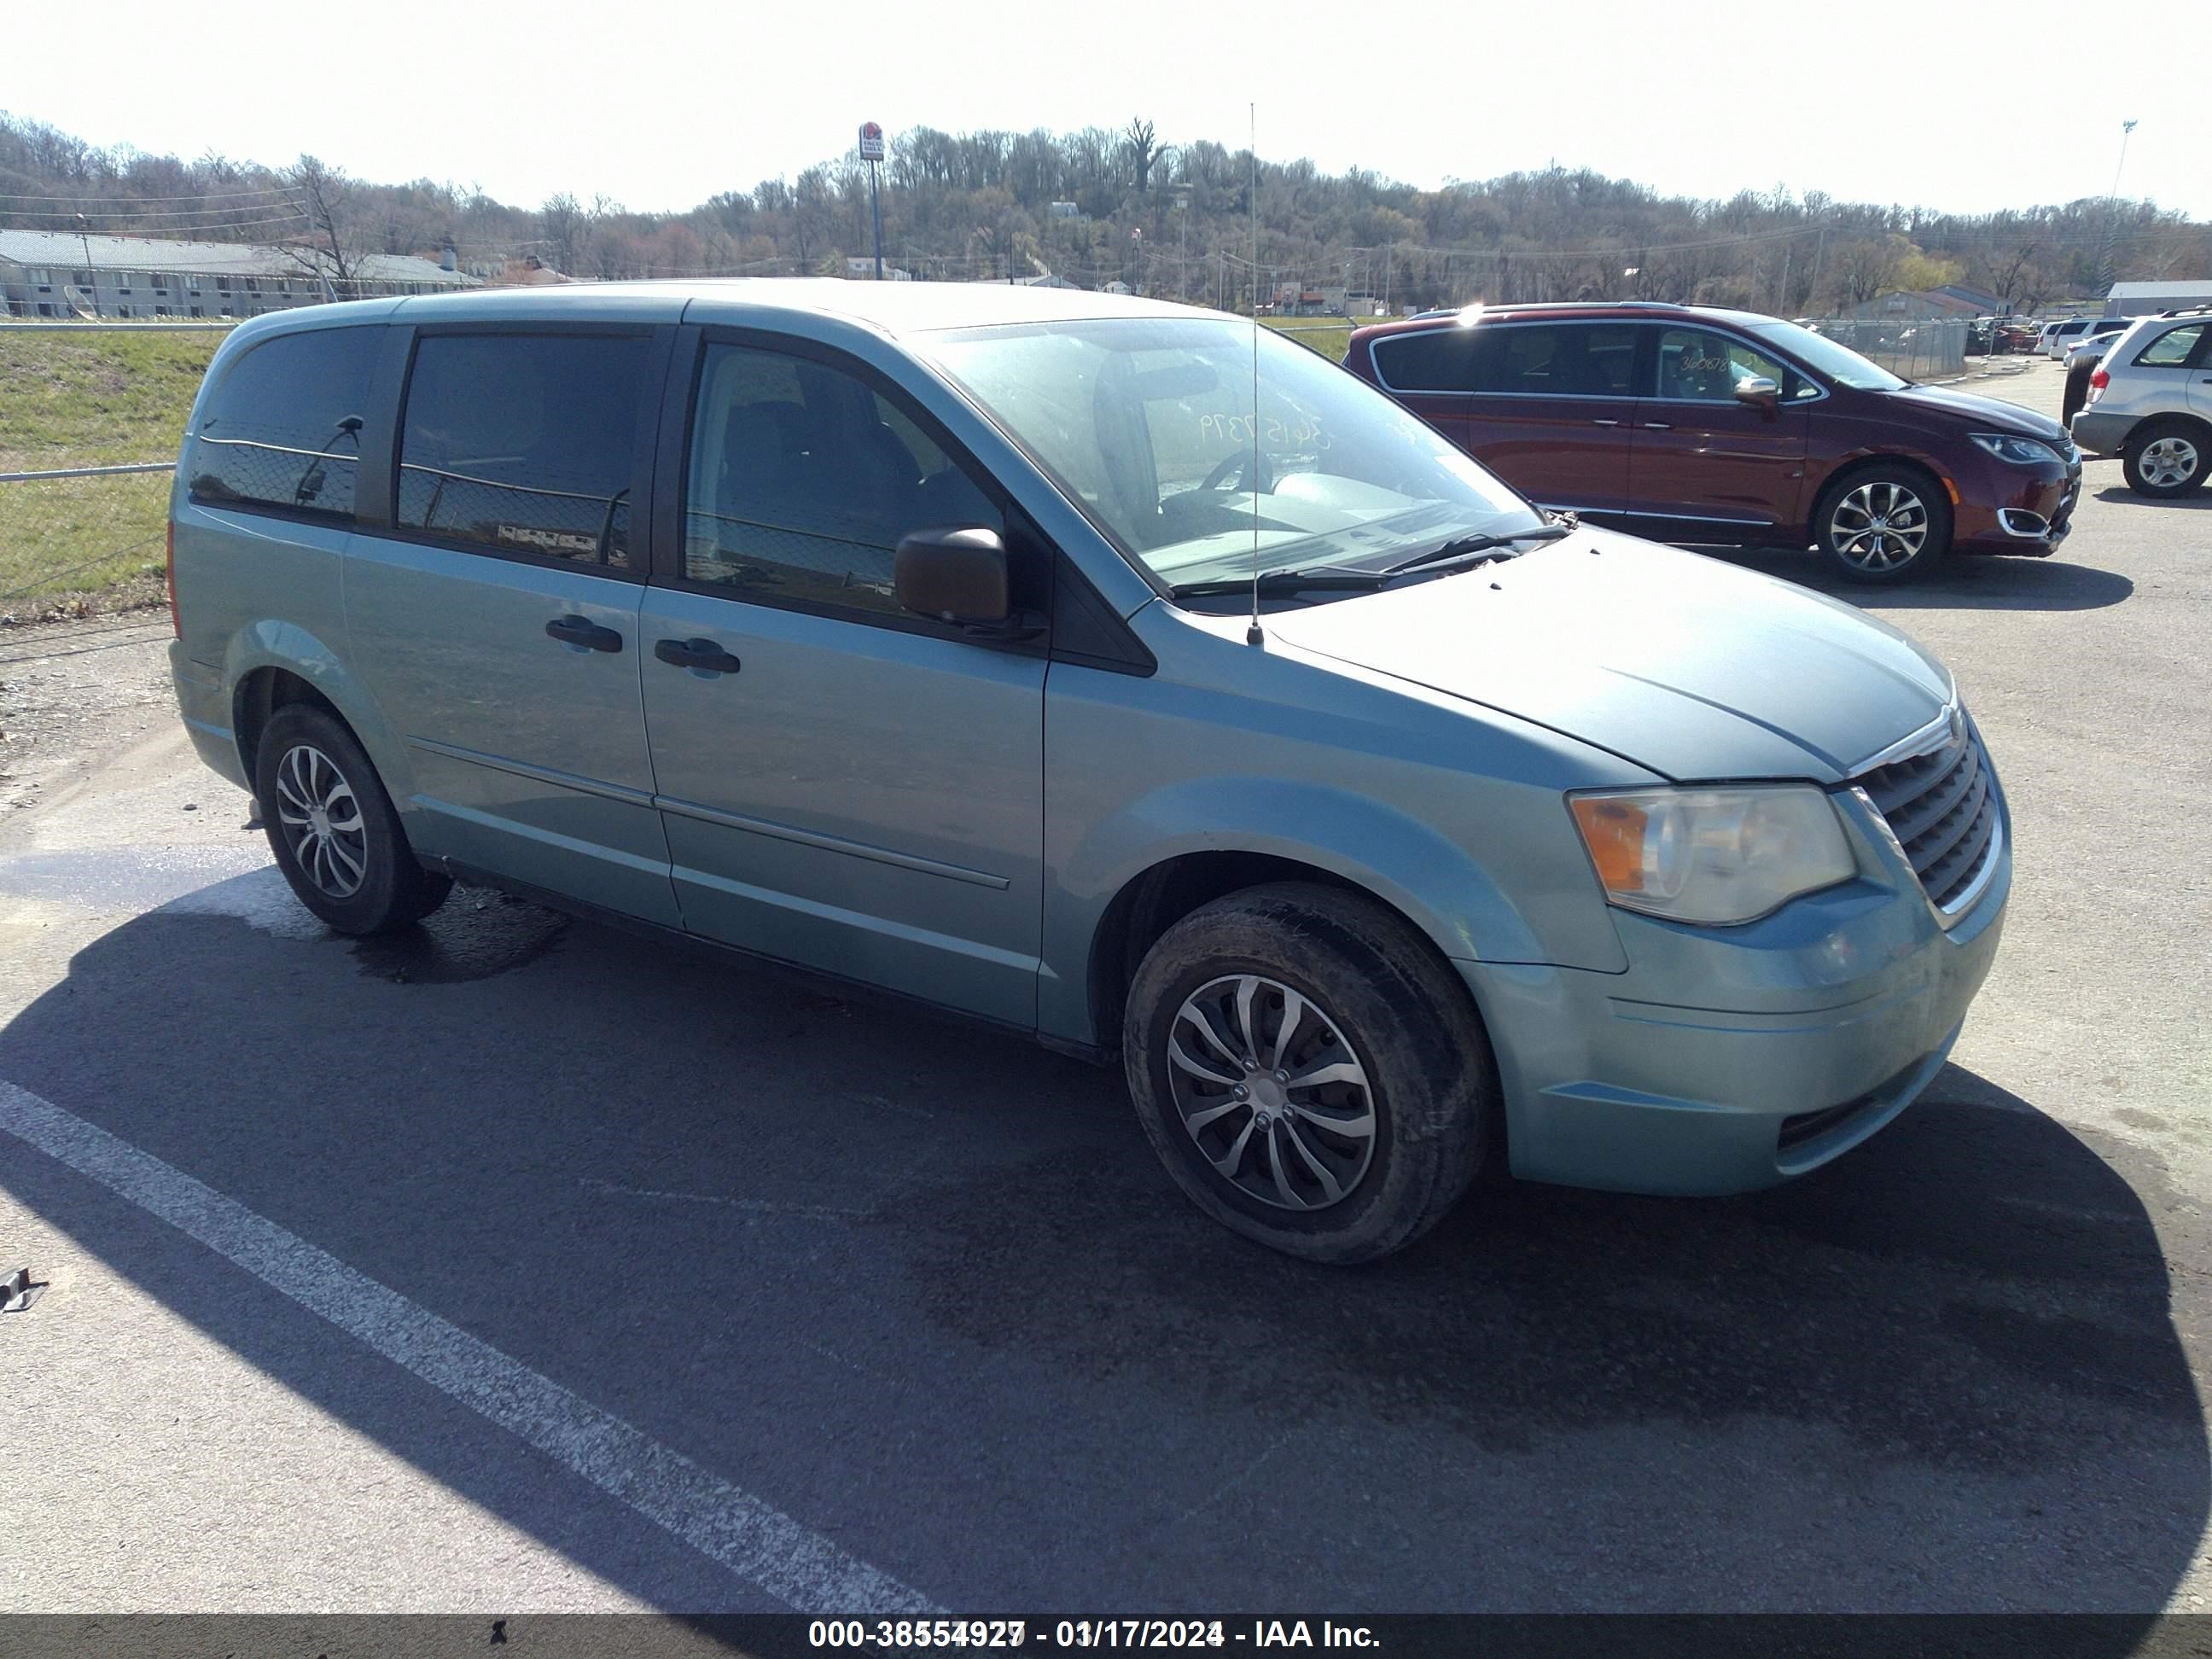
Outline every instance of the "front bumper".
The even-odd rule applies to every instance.
[[[1955,479],[1960,498],[1954,511],[1954,545],[1966,551],[2045,556],[2055,551],[2069,532],[2071,516],[2079,499],[2081,468],[2078,453],[2062,461],[2026,467],[1988,459]]]
[[[1980,895],[1946,927],[1869,808],[1840,795],[1863,875],[1741,929],[1694,929],[1616,911],[1632,968],[1619,975],[1538,966],[1457,963],[1489,1026],[1504,1086],[1510,1167],[1516,1176],[1569,1185],[1660,1194],[1719,1194],[1762,1188],[1818,1166],[1870,1136],[1908,1105],[1942,1068],[1996,953],[2010,884],[2010,820],[1999,797],[2002,841]]]

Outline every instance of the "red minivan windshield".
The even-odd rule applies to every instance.
[[[1850,389],[1866,391],[1895,391],[1910,383],[1836,342],[1796,324],[1778,319],[1747,325],[1748,331],[1761,336],[1830,380]]]

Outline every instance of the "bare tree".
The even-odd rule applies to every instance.
[[[1152,169],[1157,164],[1164,163],[1171,153],[1171,147],[1158,145],[1156,141],[1156,128],[1152,121],[1133,118],[1123,135],[1124,147],[1133,166],[1136,191],[1140,197],[1147,192]]]
[[[354,185],[343,171],[328,166],[311,155],[302,154],[294,167],[278,176],[307,222],[305,231],[280,244],[281,250],[300,267],[337,286],[349,286],[355,281],[361,255],[349,235],[350,227],[340,228]]]
[[[572,194],[562,192],[548,198],[539,211],[539,234],[550,263],[558,270],[573,275],[580,274],[592,238],[591,216]]]

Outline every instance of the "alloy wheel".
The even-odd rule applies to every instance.
[[[1171,1094],[1178,1115],[1206,1162],[1246,1195],[1278,1208],[1304,1212],[1328,1207],[1352,1195],[1371,1163],[1376,1128],[1376,1106],[1365,1069],[1334,1020],[1319,1005],[1279,981],[1243,973],[1217,978],[1199,988],[1181,1005],[1170,1029],[1167,1056]]]
[[[1923,552],[1929,531],[1929,510],[1917,493],[1905,484],[1878,478],[1858,485],[1839,499],[1831,514],[1830,541],[1838,556],[1856,568],[1873,573],[1887,573],[1910,563]]]
[[[351,785],[328,757],[315,747],[302,744],[286,750],[276,769],[277,818],[295,862],[316,888],[333,899],[348,899],[361,888],[368,869],[368,845],[365,823]]]
[[[2156,489],[2176,489],[2192,480],[2203,461],[2195,443],[2180,435],[2167,435],[2155,440],[2142,449],[2137,468],[2146,485]]]

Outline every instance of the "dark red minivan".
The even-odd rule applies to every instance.
[[[1906,381],[1829,338],[1795,324],[1755,313],[1653,302],[1472,307],[1457,313],[1370,325],[1352,333],[1345,367],[1391,394],[1533,501],[1659,540],[1690,544],[1821,548],[1850,579],[1893,582],[1922,574],[1949,551],[2049,555],[2063,539],[2080,489],[2081,455],[2058,422],[2011,403]]]

